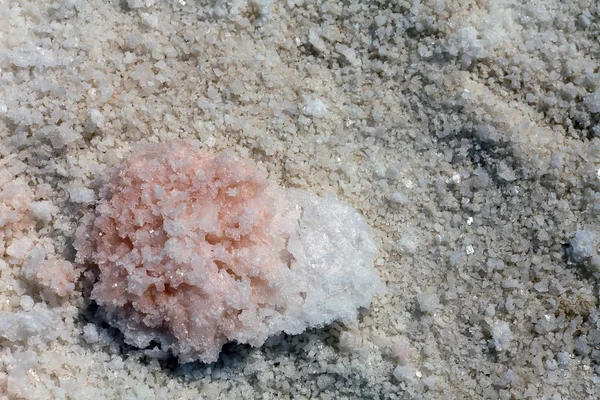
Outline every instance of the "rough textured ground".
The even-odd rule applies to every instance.
[[[236,0],[232,1],[0,1],[0,252],[0,397],[45,399],[188,398],[453,399],[476,398],[594,399],[600,395],[600,312],[598,306],[598,244],[600,237],[600,6],[594,0],[500,1],[485,0],[387,1]],[[172,138],[197,139],[203,148],[216,151],[229,148],[256,161],[275,180],[285,186],[334,193],[360,211],[374,230],[381,252],[376,264],[389,288],[354,325],[336,324],[295,336],[275,338],[259,349],[231,345],[216,364],[178,365],[171,360],[154,360],[123,344],[118,334],[94,319],[94,305],[58,278],[74,273],[72,239],[79,220],[95,204],[101,172],[119,162],[137,141],[163,141]],[[50,276],[34,272],[40,264],[59,272]]]

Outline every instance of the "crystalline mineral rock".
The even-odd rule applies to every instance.
[[[176,141],[163,144],[142,146],[128,159],[108,174],[95,213],[87,216],[76,232],[77,263],[86,265],[96,275],[91,297],[104,311],[109,323],[121,330],[129,344],[142,348],[149,346],[151,341],[160,342],[162,350],[169,350],[183,362],[198,360],[209,363],[216,360],[223,344],[230,341],[259,346],[269,337],[279,333],[298,334],[309,327],[322,326],[335,320],[356,319],[358,308],[369,306],[373,296],[385,290],[373,265],[377,252],[368,226],[354,209],[332,198],[323,198],[302,190],[284,189],[267,181],[254,164],[229,152],[213,155],[184,142]]]

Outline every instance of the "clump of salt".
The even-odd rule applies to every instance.
[[[372,265],[377,252],[368,227],[356,211],[333,198],[322,198],[301,190],[285,190],[268,182],[253,163],[226,152],[215,156],[182,142],[176,141],[165,144],[143,146],[109,175],[100,194],[101,198],[94,214],[86,217],[76,234],[77,263],[90,265],[97,277],[90,297],[101,306],[108,322],[122,331],[127,342],[138,347],[147,347],[154,339],[184,362],[198,359],[205,362],[215,361],[223,344],[231,340],[260,347],[269,336],[283,332],[293,334],[337,320],[356,319],[358,308],[368,306],[375,295],[385,289]]]
[[[495,349],[499,352],[507,350],[509,346],[512,339],[512,333],[509,324],[503,321],[499,321],[494,323],[491,329],[492,338]]]
[[[600,236],[595,230],[585,229],[576,232],[574,237],[570,240],[570,246],[567,252],[571,261],[575,263],[583,265],[589,272],[596,275],[600,275],[600,256],[597,251],[600,247]]]

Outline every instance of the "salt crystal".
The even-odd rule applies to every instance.
[[[556,360],[554,359],[550,359],[546,361],[546,368],[551,371],[553,371],[557,369],[558,368],[558,364]]]
[[[411,233],[407,232],[401,235],[400,240],[396,241],[396,246],[397,250],[401,253],[414,254],[418,248],[418,241],[415,235]]]
[[[9,246],[6,250],[6,254],[17,259],[24,259],[32,248],[34,244],[33,240],[28,237],[24,237],[22,238],[13,240]]]
[[[336,382],[336,380],[332,375],[324,374],[323,375],[319,375],[316,382],[319,389],[323,390],[329,387]]]
[[[308,37],[309,43],[318,51],[322,53],[326,52],[327,51],[327,47],[325,43],[317,31],[313,29],[312,28],[309,32]]]
[[[256,3],[257,3],[261,19],[263,21],[267,20],[271,17],[273,9],[273,0],[257,0]]]
[[[144,0],[126,0],[127,7],[128,7],[131,9],[136,9],[145,7]]]
[[[534,284],[533,288],[538,292],[543,293],[548,291],[549,283],[547,279],[543,279],[543,280],[535,284]]]
[[[395,166],[388,166],[386,170],[386,178],[390,179],[395,180],[400,176],[400,170]],[[407,188],[409,188],[410,189],[411,188],[407,186]]]
[[[21,297],[20,301],[20,305],[23,309],[25,311],[29,311],[33,308],[34,304],[34,302],[32,298],[29,296],[25,295]]]
[[[80,271],[74,268],[73,264],[65,260],[45,260],[39,264],[39,268],[35,274],[34,280],[40,285],[49,289],[57,295],[63,297],[73,292],[75,286],[75,282],[79,276]]]
[[[327,112],[327,108],[324,102],[320,99],[314,99],[307,104],[303,109],[303,114],[317,118],[321,118],[325,116]]]
[[[346,60],[348,63],[354,67],[358,67],[361,66],[362,62],[361,61],[358,57],[355,50],[346,46],[339,44],[335,46],[337,52],[341,54]]]
[[[94,191],[85,187],[77,187],[72,187],[69,191],[70,196],[70,200],[75,203],[80,203],[85,204],[92,203],[95,199],[95,195]]]
[[[215,88],[213,87],[209,87],[207,91],[207,96],[212,100],[216,100],[219,96],[219,91]]]
[[[439,300],[438,296],[434,293],[424,293],[418,296],[418,301],[421,312],[428,313],[432,313],[436,311],[440,306]]]
[[[393,370],[393,375],[398,381],[403,382],[413,381],[415,378],[415,374],[413,370],[410,366],[405,366],[399,365]]]
[[[571,260],[576,263],[581,264],[592,273],[600,273],[600,256],[597,251],[600,247],[600,235],[595,231],[586,229],[584,230],[580,230],[576,232],[574,237],[570,242],[570,246],[568,250],[568,254]]]
[[[454,173],[451,177],[446,180],[446,183],[451,184],[458,184],[461,182],[461,178],[459,173]]]
[[[499,259],[493,258],[489,258],[486,263],[487,268],[491,271],[496,270],[503,270],[505,267],[504,261]]]
[[[404,339],[399,339],[393,343],[391,350],[394,357],[400,365],[407,365],[409,361],[409,345]]]
[[[51,142],[55,148],[62,148],[78,140],[81,136],[80,134],[65,124],[57,128],[51,137]]]
[[[84,326],[83,331],[83,338],[87,343],[92,344],[97,343],[99,340],[99,334],[96,325],[89,323]]]
[[[497,321],[492,327],[491,331],[493,343],[496,351],[506,351],[512,339],[512,334],[509,326],[507,322],[501,321]]]
[[[62,321],[59,313],[48,309],[44,306],[37,304],[29,311],[24,311],[12,312],[0,311],[0,336],[11,342],[26,342],[29,338],[37,336],[45,341],[50,341],[58,338],[59,332],[56,327],[61,325]]]
[[[385,177],[386,171],[386,167],[382,165],[379,165],[375,167],[375,169],[374,173],[376,177],[381,178]]]
[[[567,352],[559,352],[557,355],[557,361],[559,366],[563,367],[568,365],[571,358],[571,354]]]
[[[389,201],[392,203],[397,204],[405,204],[408,202],[408,198],[406,196],[399,192],[395,192],[389,197]]]
[[[517,380],[517,376],[515,372],[509,369],[504,374],[501,379],[498,383],[498,386],[506,388],[507,387],[511,385]]]
[[[581,262],[585,259],[594,256],[597,252],[597,248],[600,241],[599,235],[595,231],[589,230],[578,230],[571,241],[569,253],[574,262]]]
[[[25,44],[11,52],[9,52],[9,59],[15,66],[23,68],[29,67],[46,68],[56,67],[59,63],[59,60],[55,52],[32,44]]]
[[[348,352],[352,352],[356,351],[361,348],[361,340],[360,335],[355,332],[351,331],[341,331],[339,339],[339,344],[340,350]]]
[[[598,88],[593,94],[589,95],[585,98],[583,102],[586,106],[590,113],[600,113],[600,88]]]
[[[507,182],[511,182],[516,180],[517,178],[515,172],[507,165],[503,162],[500,162],[497,169],[497,173],[499,177],[503,180]]]
[[[35,218],[40,220],[44,222],[49,222],[52,218],[58,211],[58,208],[51,203],[53,202],[47,201],[38,201],[30,203],[30,210],[32,214]]]
[[[523,398],[536,398],[537,396],[537,390],[535,387],[535,386],[530,385],[523,393]]]
[[[431,375],[424,378],[423,381],[429,390],[432,391],[436,389],[438,384],[438,378],[435,376]]]
[[[547,314],[540,318],[537,322],[534,329],[538,334],[545,335],[553,331],[557,328],[556,319],[553,315]]]
[[[507,278],[502,281],[502,288],[507,289],[516,289],[521,288],[521,284],[520,283],[517,279],[511,278]]]
[[[103,127],[104,123],[104,118],[98,109],[90,109],[88,112],[90,122],[96,127],[101,128]]]

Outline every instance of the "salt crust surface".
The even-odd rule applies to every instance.
[[[126,342],[140,348],[147,348],[153,340],[161,343],[162,352],[169,350],[183,363],[199,359],[204,362],[216,362],[221,348],[228,340],[260,347],[267,338],[282,333],[296,335],[311,327],[321,327],[336,320],[350,322],[355,319],[359,308],[368,306],[376,293],[383,293],[384,288],[373,266],[377,251],[367,225],[354,210],[332,198],[322,198],[302,190],[286,190],[269,183],[253,163],[227,152],[214,156],[185,142],[173,141],[166,144],[143,146],[107,176],[94,214],[84,217],[84,222],[77,232],[74,246],[77,251],[76,262],[97,271],[90,298],[101,306],[106,319],[124,333]]]
[[[209,3],[166,1],[10,1],[0,2],[0,257],[0,397],[38,399],[164,398],[169,399],[327,398],[356,399],[490,398],[598,399],[600,352],[597,270],[600,198],[599,49],[600,10],[596,1],[433,0],[413,1],[228,1]],[[389,290],[353,323],[333,324],[298,335],[271,337],[261,348],[237,347],[225,349],[217,363],[176,365],[124,346],[116,332],[95,322],[81,285],[68,290],[76,274],[72,241],[83,216],[91,211],[100,197],[100,176],[129,156],[134,142],[160,143],[173,139],[196,140],[198,146],[215,153],[228,149],[253,160],[277,183],[322,194],[330,192],[357,210],[372,228],[380,254],[375,263]],[[40,260],[61,263],[63,274],[57,283],[38,276]]]

